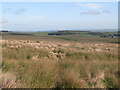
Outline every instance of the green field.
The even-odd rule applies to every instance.
[[[79,35],[48,35],[49,32],[5,32],[7,33],[2,33],[4,39],[9,39],[10,36],[10,39],[23,39],[24,41],[24,39],[28,40],[26,39],[30,40],[29,39],[33,40],[36,39],[34,40],[44,39],[59,40],[73,41],[77,42],[75,41],[80,42],[95,42],[99,43],[100,42],[115,43],[119,43],[118,38],[106,38],[108,37],[104,38],[106,37],[100,37],[99,35],[87,34],[90,32],[74,32],[77,33],[82,33]],[[111,35],[118,34],[114,32],[104,32],[102,33],[106,35],[106,36],[110,34]],[[97,32],[93,32],[91,33],[95,33]]]

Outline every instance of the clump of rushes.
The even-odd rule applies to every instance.
[[[41,57],[47,57],[49,54],[49,52],[42,49],[37,49],[32,47],[24,46],[23,47],[17,48],[7,48],[7,49],[3,51],[3,56],[5,60],[5,58],[8,59],[21,60],[27,60],[31,59],[31,57],[39,55]]]
[[[57,49],[53,50],[54,53],[64,53],[64,50],[60,48],[59,49],[55,50]]]

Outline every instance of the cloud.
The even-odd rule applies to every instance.
[[[86,7],[91,9],[95,9],[103,7],[105,7],[101,4],[80,4],[80,6]]]
[[[16,26],[26,26],[27,28],[27,24],[29,27],[29,25],[33,25],[30,27],[34,26],[32,27],[37,26],[41,25],[39,24],[41,23],[45,23],[43,22],[46,18],[46,15],[35,15],[31,16],[27,15],[21,15],[23,16],[19,17],[18,21],[16,18],[16,21],[13,22],[12,20],[12,22],[16,24]]]
[[[1,30],[6,27],[7,24],[8,26],[9,22],[9,21],[5,19],[1,18],[0,19],[0,28]]]
[[[103,13],[111,14],[111,12],[107,10],[103,11]]]
[[[20,15],[27,11],[28,10],[24,8],[21,8],[17,9],[14,13],[14,14],[19,15]]]
[[[4,11],[2,12],[7,12],[12,10],[12,8],[7,8],[2,10]]]
[[[89,10],[84,12],[81,12],[81,15],[86,15],[84,14],[91,15],[97,15],[106,14],[110,14],[111,12],[107,10],[102,11],[101,12],[99,8],[105,7],[101,4],[92,3],[86,4],[88,3],[83,3],[78,5],[85,7],[90,9]]]
[[[8,20],[4,19],[1,19],[0,17],[0,23],[5,24],[3,23],[8,23]]]
[[[98,10],[88,10],[90,11],[82,12],[81,11],[81,15],[87,14],[90,15],[100,15],[102,13]]]
[[[37,15],[35,16],[25,16],[25,18],[32,19],[37,19],[35,20],[41,19],[47,16],[43,15]]]
[[[103,11],[95,10],[89,10],[85,12],[81,12],[81,15],[86,15],[84,14],[91,15],[96,15],[107,14],[111,14],[111,12],[107,10]]]

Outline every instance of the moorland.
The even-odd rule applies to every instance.
[[[60,88],[119,88],[119,84],[118,80],[120,79],[120,72],[118,69],[118,51],[119,39],[118,41],[119,34],[116,32],[100,32],[78,31],[59,31],[57,32],[1,32],[1,35],[2,39],[0,40],[2,47],[1,45],[2,62],[0,66],[2,69],[2,73],[0,77],[2,77],[2,87],[5,88]]]

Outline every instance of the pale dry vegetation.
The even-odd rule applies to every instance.
[[[119,87],[118,78],[119,80],[118,73],[119,75],[118,66],[118,44],[106,43],[90,43],[70,42],[49,41],[41,40],[2,40],[3,60],[2,64],[3,76],[5,76],[4,74],[8,73],[12,73],[12,76],[16,78],[13,78],[8,84],[6,81],[7,77],[3,82],[3,87],[16,87],[45,88],[117,88]],[[11,74],[9,75],[7,74],[10,78]]]

